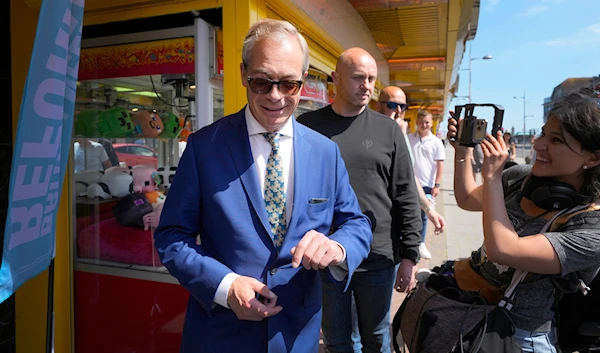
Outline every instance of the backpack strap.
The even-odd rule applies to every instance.
[[[511,310],[515,303],[514,299],[515,295],[515,289],[525,278],[529,272],[517,269],[516,268],[509,286],[506,290],[501,300],[499,301],[498,306],[504,308],[509,311]],[[541,230],[540,233],[547,231],[554,224],[556,220],[564,214],[568,212],[567,216],[571,214],[567,209],[563,209],[553,216],[544,226]]]
[[[498,304],[499,307],[502,307],[509,311],[512,309],[515,303],[514,299],[515,295],[515,290],[518,284],[520,284],[524,279],[527,276],[528,272],[523,270],[515,269],[515,271],[512,278],[511,283],[505,292]]]
[[[558,277],[558,275],[553,276],[552,280],[555,287],[560,293],[572,293],[577,291],[581,291],[583,295],[586,295],[590,289],[587,285],[581,278],[577,272],[575,272],[563,277]],[[600,204],[596,203],[591,203],[591,204],[576,206],[568,212],[562,215],[556,219],[549,229],[550,232],[556,231],[567,223],[572,217],[585,212],[592,212],[600,210]],[[557,296],[557,304],[560,297],[561,296]]]
[[[555,219],[549,228],[549,232],[554,232],[569,221],[573,217],[579,214],[586,212],[591,212],[600,210],[600,205],[597,203],[591,203],[591,204],[576,206],[568,212],[563,214]]]

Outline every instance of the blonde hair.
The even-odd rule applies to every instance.
[[[417,114],[417,120],[422,119],[428,116],[432,116],[432,115],[429,111],[421,109],[420,108]]]
[[[257,42],[264,39],[269,39],[281,43],[289,41],[291,36],[297,39],[302,51],[303,59],[303,72],[307,72],[309,65],[309,52],[307,43],[304,37],[299,32],[295,26],[286,21],[270,19],[264,19],[259,21],[258,21],[251,26],[244,40],[242,52],[242,60],[244,66],[246,69],[252,58],[252,51],[255,44]]]

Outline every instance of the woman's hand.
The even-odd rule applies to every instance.
[[[451,116],[448,120],[448,124],[447,141],[449,141],[452,147],[457,151],[463,152],[463,156],[468,150],[468,147],[462,146],[458,143],[458,139],[457,135],[458,131],[458,121],[456,120],[454,111],[449,111],[450,116]],[[459,119],[460,121],[460,116]]]
[[[484,159],[481,173],[484,181],[496,178],[501,178],[502,173],[505,163],[508,158],[508,151],[504,140],[502,136],[502,132],[498,130],[496,138],[490,134],[486,134],[486,139],[482,140],[481,145],[484,156]]]

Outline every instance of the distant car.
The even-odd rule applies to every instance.
[[[158,160],[156,152],[148,146],[139,144],[113,144],[113,146],[119,159],[119,162],[124,162],[127,167],[132,166],[140,165],[144,165],[152,167],[156,169],[158,166]]]

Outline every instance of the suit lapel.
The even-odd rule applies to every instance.
[[[305,179],[301,175],[310,168],[309,163],[309,153],[311,146],[306,140],[304,128],[294,119],[293,123],[294,131],[293,147],[294,151],[294,203],[290,222],[287,233],[289,234],[293,234],[293,229],[298,223],[299,216],[307,211],[307,202],[305,195],[306,191],[305,186]]]
[[[229,148],[230,153],[240,177],[243,186],[250,200],[255,211],[268,234],[270,234],[270,227],[266,210],[257,175],[249,142],[248,133],[245,120],[245,111],[244,109],[231,118],[232,129],[224,132],[224,136]]]

